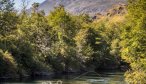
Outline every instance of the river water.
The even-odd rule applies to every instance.
[[[58,81],[62,82],[62,83],[63,84],[126,84],[124,80],[124,72],[114,71],[107,71],[109,72],[105,71],[107,72],[89,72],[81,74],[74,74],[58,75],[54,75],[50,77],[41,77],[30,79],[14,80],[2,80],[1,79],[0,84],[61,84],[59,83],[55,83]]]

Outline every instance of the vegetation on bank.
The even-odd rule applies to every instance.
[[[146,51],[146,19],[146,0],[138,0],[132,1],[134,0],[129,0],[128,7],[128,14],[126,23],[123,27],[123,31],[121,35],[121,56],[126,62],[130,63],[131,68],[130,70],[126,72],[125,77],[126,75],[126,80],[131,84],[142,84],[146,83]]]
[[[125,74],[127,82],[131,84],[141,84],[146,83],[146,57],[145,53],[146,49],[145,45],[146,21],[146,0],[134,0],[136,1],[129,0],[127,9],[129,14],[123,12],[119,13],[120,10],[122,10],[120,6],[117,13],[108,13],[107,16],[101,16],[99,19],[91,18],[87,15],[80,15],[76,16],[66,12],[63,6],[56,7],[49,15],[45,15],[43,11],[39,11],[38,8],[39,4],[35,2],[32,6],[33,9],[31,14],[27,14],[25,4],[22,10],[19,14],[14,10],[13,5],[14,3],[10,0],[1,0],[0,3],[0,77],[21,77],[29,75],[34,75],[40,72],[77,72],[94,70],[105,69],[115,69],[119,68],[125,62],[130,65],[131,68]]]

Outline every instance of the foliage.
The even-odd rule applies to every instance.
[[[101,44],[99,45],[100,51],[101,54],[100,54],[102,62],[101,61],[101,65],[106,67],[107,69],[110,65],[110,68],[117,67],[120,65],[121,65],[120,49],[120,44],[118,43],[122,40],[120,38],[122,27],[122,26],[125,22],[124,23],[124,19],[120,20],[121,21],[117,20],[118,21],[114,20],[113,22],[113,19],[118,18],[122,18],[125,16],[121,16],[115,15],[116,16],[108,17],[104,17],[98,20],[95,20],[92,24],[92,26],[96,29],[99,34],[101,39],[97,38],[97,44]]]
[[[128,71],[125,73],[126,79],[127,82],[131,84],[142,84],[146,82],[145,78],[146,80],[146,72],[143,70],[137,70],[135,71]]]
[[[146,56],[146,52],[145,54],[146,46],[145,44],[146,40],[146,34],[145,36],[146,31],[145,27],[146,27],[145,23],[146,19],[145,12],[146,14],[145,8],[146,10],[146,1],[144,0],[134,0],[136,1],[129,0],[128,11],[128,18],[129,16],[127,23],[124,27],[121,37],[122,38],[121,45],[122,46],[121,53],[122,58],[125,59],[126,62],[130,63],[131,68],[130,72],[127,72],[126,77],[127,81],[131,84],[142,84],[146,82],[146,77],[145,79],[146,73],[145,74],[146,69],[146,65],[145,67],[146,61],[145,62]]]
[[[7,51],[4,52],[4,51],[0,49],[0,67],[1,65],[0,72],[1,72],[0,75],[1,76],[13,77],[17,77],[18,70],[17,63],[11,54]],[[8,76],[8,74],[9,74],[9,75]]]
[[[32,5],[33,8],[31,13],[27,14],[26,10],[22,8],[22,12],[18,13],[13,9],[13,1],[9,0],[1,0],[0,3],[0,67],[1,65],[0,72],[0,76],[8,76],[14,74],[14,76],[22,76],[31,75],[33,76],[39,73],[44,72],[77,72],[93,70],[106,69],[115,69],[120,68],[123,61],[130,64],[131,69],[125,74],[126,79],[129,83],[134,84],[140,83],[140,84],[144,83],[146,79],[145,75],[146,71],[146,52],[145,54],[146,47],[145,42],[146,44],[146,34],[145,36],[146,31],[145,26],[146,28],[145,22],[146,18],[145,13],[146,5],[144,0],[139,0],[135,1],[129,0],[128,11],[128,16],[122,15],[104,16],[99,19],[93,19],[86,14],[78,15],[73,15],[65,11],[65,8],[62,6],[56,7],[50,14],[45,16],[44,12],[38,9],[39,5],[37,2]]]

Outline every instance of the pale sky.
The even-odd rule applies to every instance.
[[[16,10],[17,8],[18,10],[22,8],[21,4],[21,0],[14,0]],[[35,2],[41,3],[46,0],[25,0],[28,1],[29,5],[28,4],[28,9],[31,5],[32,4]]]

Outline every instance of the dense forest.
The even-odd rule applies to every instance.
[[[65,11],[65,8],[61,5],[57,7],[47,15],[43,11],[38,11],[39,4],[37,3],[32,4],[32,12],[28,15],[25,4],[23,4],[23,8],[19,14],[16,10],[15,11],[13,5],[14,5],[13,1],[9,0],[0,0],[0,77],[6,77],[17,78],[29,76],[33,76],[43,74],[48,74],[52,72],[58,73],[77,72],[83,72],[97,70],[118,69],[122,69],[127,70],[125,77],[126,81],[130,84],[142,84],[146,83],[146,0],[128,0],[128,5],[123,8],[119,7],[116,9],[119,13],[112,13],[110,12],[106,15],[96,15],[95,17],[91,17],[85,14],[78,15],[74,15],[69,13]]]

